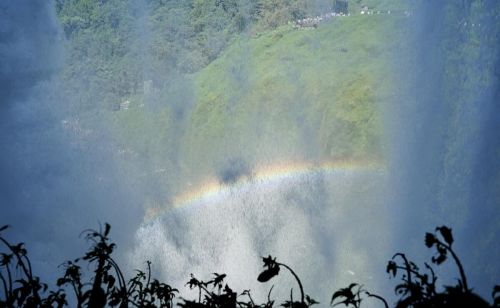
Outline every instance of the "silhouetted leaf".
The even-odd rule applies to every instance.
[[[228,294],[232,294],[234,293],[232,289],[226,284],[225,289],[224,287],[224,292]]]
[[[203,282],[201,282],[194,277],[192,273],[191,275],[191,279],[186,283],[190,288],[191,289],[200,285]]]
[[[445,226],[441,226],[441,227],[436,228],[441,234],[446,243],[451,246],[453,242],[452,229]]]
[[[22,242],[20,243],[12,246],[11,249],[14,253],[19,255],[22,256],[26,255],[27,251],[24,247],[24,243]]]
[[[115,278],[112,276],[108,276],[107,282],[108,286],[108,288],[112,288],[114,286],[115,282]]]
[[[265,270],[261,273],[259,275],[257,279],[260,282],[266,282],[268,281],[279,273],[279,266],[275,266]]]
[[[397,264],[393,261],[389,261],[386,268],[386,272],[393,275],[393,277],[395,277],[397,273]]]
[[[428,276],[429,275],[425,274],[421,276],[422,283],[424,284],[428,284]]]
[[[442,264],[446,259],[447,258],[445,254],[441,254],[436,257],[434,257],[432,258],[432,262],[437,264],[438,265]]]
[[[264,266],[265,267],[272,267],[276,264],[275,257],[274,260],[270,254],[267,258],[265,257],[263,258]]]
[[[222,274],[220,275],[216,273],[212,273],[216,276],[215,277],[213,281],[214,286],[222,283],[226,276],[226,274]]]
[[[309,307],[310,306],[315,304],[319,304],[319,302],[318,302],[312,298],[308,295],[306,295],[306,301]]]
[[[107,236],[109,234],[111,226],[107,223],[105,223],[105,229],[104,236]]]
[[[5,225],[1,227],[0,228],[0,232],[5,230],[10,227],[8,226],[10,225]]]
[[[0,266],[4,266],[10,264],[11,261],[13,256],[14,255],[10,254],[1,253]]]
[[[340,289],[333,294],[331,300],[330,304],[334,306],[335,306],[339,304],[345,304],[347,307],[349,304],[353,304],[356,303],[355,296],[355,295],[352,290],[352,288],[353,288],[359,284],[353,283],[347,288],[344,288]],[[345,300],[335,304],[333,304],[336,299],[338,299],[339,298],[345,298]]]
[[[69,280],[65,278],[59,278],[58,280],[57,278],[57,283],[56,283],[58,287],[62,286],[63,285],[68,282],[69,282]]]
[[[431,248],[434,244],[436,241],[435,236],[431,233],[426,233],[425,240],[425,245],[429,248]]]

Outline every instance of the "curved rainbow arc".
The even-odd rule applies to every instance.
[[[219,182],[216,178],[209,179],[196,186],[196,189],[189,190],[174,197],[169,207],[153,208],[149,208],[146,213],[146,218],[151,219],[159,216],[170,209],[179,209],[215,201],[223,199],[231,193],[242,189],[256,183],[264,183],[268,184],[280,182],[286,179],[303,176],[316,173],[351,172],[373,170],[382,170],[384,166],[380,161],[370,160],[338,160],[334,161],[328,161],[321,163],[317,163],[301,161],[291,161],[260,166],[249,176],[244,176],[233,183],[228,184]]]

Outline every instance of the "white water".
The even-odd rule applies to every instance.
[[[386,282],[383,275],[386,259],[392,255],[389,249],[390,236],[388,226],[390,219],[384,202],[386,175],[385,171],[358,170],[345,172],[304,175],[285,179],[278,183],[257,182],[213,200],[199,200],[188,207],[169,210],[160,217],[144,223],[136,234],[136,247],[130,253],[130,265],[135,268],[144,268],[143,260],[150,258],[156,273],[160,273],[162,279],[185,292],[187,288],[182,288],[189,279],[190,272],[200,279],[208,280],[214,272],[227,274],[229,286],[240,292],[249,288],[258,301],[264,302],[269,289],[274,283],[273,296],[279,301],[289,298],[290,287],[294,289],[295,296],[299,297],[299,289],[289,273],[283,272],[272,283],[260,284],[256,279],[262,268],[262,257],[270,254],[295,269],[302,281],[306,292],[316,299],[324,301],[330,297],[333,291],[354,281],[362,282],[373,290],[378,290]]]

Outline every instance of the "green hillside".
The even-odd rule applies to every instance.
[[[314,140],[309,146],[319,147],[318,157],[331,158],[356,157],[380,152],[378,139],[381,133],[377,117],[377,102],[381,101],[387,86],[381,77],[388,74],[384,71],[386,48],[380,41],[381,24],[385,20],[376,17],[364,18],[360,16],[339,18],[314,30],[295,30],[290,27],[283,27],[253,39],[242,38],[233,43],[221,57],[194,76],[196,88],[196,101],[188,131],[189,149],[195,153],[203,149],[210,149],[209,143],[219,143],[224,138],[239,138],[250,141],[249,150],[271,144],[274,149],[278,146],[285,152],[279,154],[292,155]],[[252,153],[252,158],[259,153]]]
[[[296,30],[289,26],[284,26],[256,37],[240,36],[214,61],[198,72],[189,76],[185,90],[191,92],[188,99],[192,107],[182,125],[182,130],[178,131],[171,125],[174,109],[169,104],[160,112],[138,107],[116,113],[117,123],[126,134],[129,143],[133,137],[142,143],[153,142],[149,145],[141,144],[141,148],[154,147],[167,133],[181,134],[175,150],[180,151],[185,172],[210,173],[228,158],[241,158],[252,164],[259,160],[298,159],[305,157],[322,160],[352,158],[380,158],[382,154],[379,109],[391,91],[390,72],[388,63],[392,45],[387,35],[401,17],[375,16],[361,16],[339,17],[312,30]],[[178,92],[172,97],[180,97]]]
[[[95,127],[97,123],[107,122],[116,156],[126,175],[137,179],[137,185],[160,185],[166,194],[182,191],[187,183],[215,176],[235,162],[250,170],[260,164],[289,160],[325,161],[343,159],[383,159],[383,149],[380,110],[393,92],[391,78],[391,52],[398,48],[395,44],[405,17],[400,1],[349,1],[351,16],[334,17],[313,27],[297,29],[293,25],[294,16],[311,17],[323,10],[331,1],[318,1],[316,7],[305,1],[257,1],[254,7],[245,7],[238,1],[227,1],[225,6],[216,1],[169,2],[153,1],[146,7],[130,7],[117,0],[102,2],[89,1],[60,2],[59,13],[67,39],[67,64],[62,73],[64,88],[82,126]],[[361,7],[366,4],[374,14],[360,14]],[[394,13],[386,14],[391,7]]]

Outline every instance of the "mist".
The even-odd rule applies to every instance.
[[[457,246],[468,268],[470,279],[476,290],[487,297],[489,287],[497,281],[500,274],[498,268],[490,265],[500,257],[498,244],[499,194],[498,188],[499,174],[498,152],[500,145],[497,131],[500,123],[497,116],[499,109],[499,83],[498,4],[493,1],[486,1],[480,6],[470,3],[452,3],[426,1],[417,5],[408,26],[407,36],[408,44],[404,53],[394,56],[400,69],[394,73],[401,79],[401,90],[386,112],[387,135],[391,138],[389,157],[393,190],[391,206],[396,220],[395,228],[398,232],[394,247],[417,254],[422,239],[418,237],[422,229],[430,230],[435,226],[445,224],[453,227],[454,232],[461,241]],[[476,42],[472,51],[463,49],[472,39]],[[453,267],[444,270],[453,272]],[[425,254],[419,257],[425,259]]]
[[[433,255],[424,246],[424,233],[444,224],[453,228],[457,250],[474,291],[488,299],[499,277],[500,241],[500,165],[499,4],[495,1],[474,2],[424,1],[391,10],[390,2],[373,5],[381,12],[377,23],[365,26],[358,12],[321,23],[317,27],[295,29],[294,18],[319,15],[330,10],[330,1],[312,1],[288,15],[265,11],[255,15],[252,1],[238,1],[234,8],[215,7],[189,11],[195,5],[189,1],[123,1],[103,8],[112,12],[104,18],[93,16],[102,11],[67,5],[60,1],[11,0],[0,3],[0,225],[11,224],[8,235],[12,241],[25,241],[36,273],[51,284],[59,275],[57,265],[82,255],[88,244],[77,236],[84,230],[108,222],[112,227],[111,237],[117,245],[116,257],[128,276],[151,260],[154,275],[194,298],[185,285],[191,274],[207,280],[213,272],[228,274],[228,284],[238,292],[250,288],[257,302],[265,301],[270,287],[255,280],[262,269],[262,257],[270,254],[297,271],[308,294],[325,304],[334,290],[358,281],[371,291],[392,299],[395,282],[386,278],[386,261],[401,250],[421,265]],[[273,297],[289,299],[293,278],[280,275],[274,282]],[[458,275],[452,264],[445,264],[437,274],[452,285]],[[104,24],[102,32],[92,36],[92,22]],[[384,19],[396,18],[397,31],[387,28]],[[351,31],[327,32],[350,22]],[[336,75],[325,73],[324,67],[341,66]],[[325,66],[330,57],[339,59],[335,65]],[[372,41],[367,33],[379,33]],[[323,96],[330,88],[341,89]]]
[[[12,231],[9,235],[12,240],[25,242],[37,273],[52,284],[58,275],[57,267],[66,260],[80,255],[88,245],[82,240],[78,240],[79,233],[88,228],[98,228],[98,223],[108,221],[116,226],[115,239],[120,242],[132,234],[130,230],[119,226],[126,222],[130,227],[137,223],[138,201],[136,193],[120,176],[113,163],[111,150],[107,144],[107,133],[99,127],[88,129],[80,127],[78,117],[71,113],[72,107],[60,94],[57,73],[64,64],[64,51],[62,47],[62,38],[52,1],[4,1],[0,6],[0,57],[1,125],[0,184],[1,223],[12,225]]]

